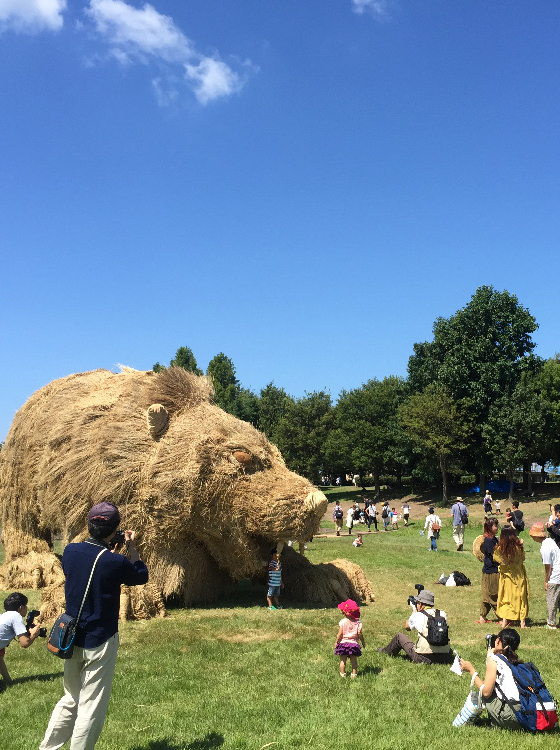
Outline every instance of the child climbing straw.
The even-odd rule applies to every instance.
[[[340,678],[346,677],[346,666],[347,658],[350,658],[352,669],[351,678],[357,678],[357,657],[361,655],[361,648],[359,642],[365,647],[365,643],[362,631],[362,624],[360,621],[360,610],[355,601],[348,599],[337,606],[346,615],[339,623],[339,629],[335,646],[335,655],[340,656]]]

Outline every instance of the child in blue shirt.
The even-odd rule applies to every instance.
[[[279,595],[283,586],[281,572],[281,564],[279,560],[278,550],[274,549],[271,552],[271,559],[268,566],[268,588],[267,601],[269,609],[283,609],[279,602]]]

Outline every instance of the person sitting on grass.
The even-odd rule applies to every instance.
[[[279,598],[281,590],[283,587],[281,571],[282,570],[277,550],[276,548],[271,551],[271,559],[268,566],[268,584],[267,603],[270,610],[283,609],[279,602]]]
[[[418,636],[416,644],[406,635],[398,632],[386,647],[377,649],[378,652],[391,656],[395,656],[403,649],[407,658],[415,664],[452,663],[454,659],[446,633],[438,640],[447,640],[446,645],[436,645],[430,643],[429,618],[442,618],[446,626],[446,612],[434,608],[435,598],[433,592],[423,589],[415,599],[414,610],[407,621],[406,630],[417,630]]]
[[[359,547],[363,546],[363,544],[362,533],[358,533],[357,537],[356,538],[352,543],[354,547]]]
[[[26,616],[28,609],[28,599],[24,594],[17,592],[13,592],[4,600],[4,607],[5,611],[0,617],[0,674],[7,685],[11,685],[12,681],[4,660],[6,647],[8,647],[13,638],[17,638],[21,647],[28,648],[39,635],[40,626],[36,625],[28,631],[23,618]]]
[[[360,642],[365,648],[365,642],[363,634],[362,625],[360,621],[360,610],[355,601],[348,599],[337,606],[346,615],[339,623],[339,629],[335,645],[335,655],[340,656],[340,678],[346,678],[346,663],[349,656],[352,669],[351,678],[357,678],[357,659],[361,654]]]
[[[517,666],[520,662],[516,652],[520,643],[520,637],[517,631],[510,628],[500,630],[496,637],[494,647],[488,650],[484,680],[479,676],[471,662],[461,659],[459,663],[462,671],[468,672],[474,679],[474,686],[480,690],[481,696],[481,706],[487,710],[492,725],[497,728],[514,729],[520,729],[521,725],[513,712],[520,709],[520,699],[519,692],[511,672],[510,665]]]

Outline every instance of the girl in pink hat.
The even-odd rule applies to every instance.
[[[346,678],[346,663],[349,656],[352,668],[351,678],[357,678],[357,657],[361,655],[360,641],[365,648],[365,643],[362,630],[362,624],[360,620],[360,610],[355,601],[348,599],[337,606],[346,615],[339,623],[339,629],[335,645],[335,655],[340,656],[340,678]]]

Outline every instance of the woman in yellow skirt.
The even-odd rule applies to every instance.
[[[520,621],[520,628],[526,628],[525,622],[529,609],[528,601],[529,593],[529,585],[524,565],[525,553],[522,540],[520,540],[515,529],[510,526],[504,526],[501,532],[500,540],[493,553],[493,558],[499,565],[499,587],[496,611],[498,616],[502,618],[502,628],[508,627],[515,621]]]

